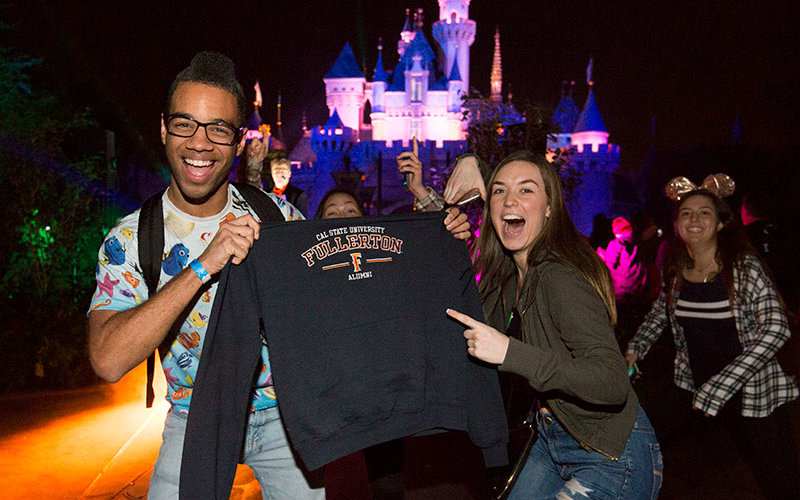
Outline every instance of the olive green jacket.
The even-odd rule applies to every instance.
[[[604,303],[591,285],[576,269],[563,263],[548,261],[539,265],[528,277],[529,282],[521,292],[517,309],[522,315],[523,342],[512,338],[504,362],[498,369],[523,375],[539,396],[540,404],[547,406],[569,434],[587,449],[592,449],[612,458],[619,458],[623,452],[637,416],[638,400],[627,375],[626,363],[617,345]],[[488,322],[498,330],[505,332],[516,294],[516,276],[510,279],[502,292],[499,288],[490,292],[484,302],[484,309]]]

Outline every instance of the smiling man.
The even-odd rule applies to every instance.
[[[149,498],[178,498],[183,443],[192,392],[217,284],[216,276],[230,259],[235,264],[241,263],[259,237],[260,223],[238,189],[226,181],[235,158],[244,148],[245,135],[242,127],[246,103],[241,85],[236,80],[233,62],[220,54],[205,52],[196,55],[189,66],[178,74],[169,91],[167,111],[162,117],[161,134],[171,174],[170,185],[161,198],[164,222],[164,247],[158,291],[149,297],[138,255],[138,210],[124,218],[109,233],[100,251],[97,272],[98,286],[90,308],[88,329],[90,358],[97,375],[113,383],[162,345],[162,364],[168,385],[166,400],[170,403],[161,447],[150,484]],[[311,480],[296,463],[278,412],[266,345],[262,347],[260,370],[253,378],[246,440],[242,447],[241,461],[253,468],[265,498],[325,498],[320,480]],[[270,197],[286,220],[304,218],[293,205],[270,193]],[[107,247],[123,249],[111,259],[106,254]]]
[[[274,184],[273,193],[283,199],[288,201],[297,208],[305,215],[307,215],[307,199],[306,194],[302,189],[290,184],[291,175],[291,165],[288,159],[284,158],[280,158],[272,161],[270,170]]]

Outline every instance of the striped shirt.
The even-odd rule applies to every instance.
[[[724,282],[720,277],[707,283],[693,283],[683,279],[681,286],[681,297],[676,301],[675,316],[684,333],[688,349],[690,366],[695,387],[700,386],[734,360],[742,351],[738,338],[735,322]]]
[[[753,256],[748,255],[733,268],[734,302],[731,307],[742,352],[719,372],[699,387],[695,386],[689,360],[689,349],[684,332],[675,315],[680,293],[673,293],[671,304],[667,304],[665,286],[646,316],[635,337],[628,346],[628,352],[635,353],[642,359],[666,327],[671,326],[676,349],[674,380],[679,387],[695,393],[693,403],[700,410],[714,416],[738,391],[742,391],[742,417],[765,417],[781,404],[794,400],[800,395],[796,382],[784,373],[775,358],[776,352],[791,337],[785,312],[779,302],[774,285],[766,275],[759,261]]]

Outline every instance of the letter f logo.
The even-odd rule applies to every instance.
[[[351,253],[350,255],[354,268],[354,272],[356,272],[360,271],[361,267],[361,260],[362,254],[360,253]]]

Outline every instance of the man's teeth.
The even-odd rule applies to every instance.
[[[202,160],[184,159],[185,162],[190,165],[194,167],[207,167],[212,165],[214,161],[208,160]]]

